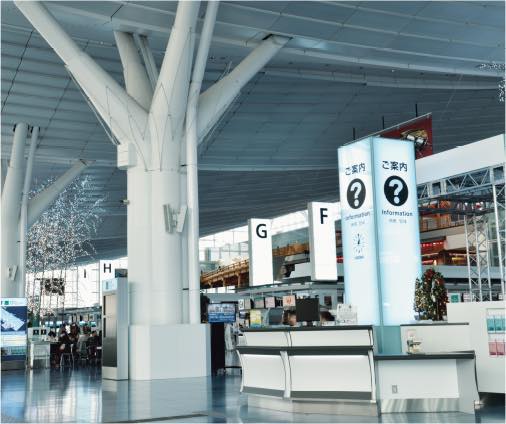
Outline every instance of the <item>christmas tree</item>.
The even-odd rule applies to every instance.
[[[447,293],[442,274],[432,269],[428,269],[422,276],[422,278],[416,280],[414,310],[418,313],[420,320],[426,320],[441,321],[446,314],[446,305],[448,302]]]

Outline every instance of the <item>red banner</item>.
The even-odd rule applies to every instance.
[[[415,145],[416,159],[431,155],[433,154],[432,123],[432,118],[431,114],[429,114],[399,124],[379,132],[377,135],[387,138],[411,140]]]

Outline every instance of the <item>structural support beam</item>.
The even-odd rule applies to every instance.
[[[27,223],[28,209],[28,199],[32,178],[33,165],[39,134],[39,127],[33,127],[32,132],[27,163],[26,165],[22,195],[21,210],[20,216],[19,233],[20,246],[19,247],[19,279],[16,278],[20,297],[24,297],[26,285],[26,267],[27,245],[27,235],[28,227]]]
[[[189,324],[197,324],[201,322],[200,299],[200,274],[199,251],[199,211],[198,188],[198,157],[197,106],[211,41],[217,13],[219,1],[208,2],[205,18],[190,85],[186,116],[186,157],[188,217],[187,224],[187,243],[189,302]]]
[[[150,126],[152,150],[151,169],[157,169],[162,170],[170,167],[175,154],[179,162],[179,146],[184,130],[184,121],[187,105],[189,84],[192,64],[194,45],[194,35],[200,2],[194,1],[180,1],[178,7],[176,16],[160,71],[159,77],[154,92],[150,112]],[[177,152],[168,147],[166,142],[178,140]]]
[[[83,160],[79,160],[69,169],[48,187],[28,202],[28,207],[27,224],[28,228],[32,226],[39,217],[56,199],[67,186],[92,163]]]
[[[272,35],[267,38],[257,47],[230,73],[200,95],[198,109],[198,136],[201,141],[230,105],[242,89],[253,76],[264,67],[289,40],[290,38]]]
[[[19,270],[19,258],[18,231],[21,202],[21,194],[23,186],[24,169],[25,163],[24,152],[28,129],[27,123],[19,123],[15,125],[12,150],[4,187],[2,194],[2,198],[1,211],[2,215],[1,226],[1,281],[2,297],[17,297],[18,293],[18,287],[16,283],[16,276]]]
[[[73,41],[49,12],[43,3],[34,1],[15,1],[16,6],[51,46],[64,62],[70,72],[93,104],[101,117],[111,128],[120,143],[124,143],[134,140],[139,143],[143,140],[147,127],[148,113],[142,106],[126,93],[124,89],[101,67]]]
[[[134,37],[140,50],[144,63],[151,85],[153,91],[155,88],[158,80],[159,74],[158,69],[148,42],[148,38],[144,35],[134,34]]]
[[[114,35],[122,64],[127,93],[137,101],[144,109],[148,110],[151,104],[153,91],[146,70],[142,64],[142,60],[138,53],[132,34],[118,31],[114,31]]]

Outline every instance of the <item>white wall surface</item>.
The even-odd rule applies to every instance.
[[[371,381],[372,383],[371,373],[368,356],[353,355],[319,355],[317,356],[305,355],[289,357],[291,381],[291,391],[347,391],[372,392]]]
[[[456,361],[455,359],[431,360],[385,360],[377,362],[378,381],[381,399],[409,399],[458,398],[459,394]],[[396,386],[398,393],[393,393],[392,386]]]
[[[401,326],[401,335],[402,351],[407,352],[407,341],[409,332],[414,332],[414,338],[422,342],[420,346],[420,351],[426,353],[461,351],[472,350],[472,346],[470,340],[469,325],[461,325],[427,324],[426,325],[408,326]]]
[[[246,341],[246,346],[289,346],[288,338],[287,337],[286,332],[281,331],[277,331],[269,332],[259,331],[261,332],[245,332],[244,337]]]
[[[266,355],[244,354],[241,358],[243,374],[243,383],[244,387],[255,387],[274,390],[285,390],[285,373],[283,363],[280,355]]]
[[[482,392],[505,393],[505,356],[489,356],[487,325],[486,321],[487,309],[500,309],[504,310],[506,306],[506,302],[502,301],[494,301],[492,302],[479,302],[451,303],[447,305],[448,317],[448,322],[461,322],[465,321],[469,322],[471,347],[476,352],[476,364],[478,384],[478,390]]]
[[[136,380],[200,377],[210,375],[210,329],[208,324],[178,324],[174,325],[130,325],[129,370],[130,378]],[[145,357],[149,357],[149,362],[143,361]]]
[[[504,134],[496,136],[462,146],[416,160],[416,168],[417,184],[421,184],[432,181],[488,167],[497,165],[505,162],[505,147]]]
[[[292,346],[372,346],[371,338],[369,336],[369,330],[338,330],[334,331],[328,330],[323,331],[294,331],[290,332],[290,337]]]

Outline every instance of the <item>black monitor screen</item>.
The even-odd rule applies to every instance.
[[[268,313],[268,321],[269,325],[281,325],[283,322],[283,312],[284,312],[283,308],[271,308]]]
[[[318,299],[296,299],[296,316],[297,322],[301,322],[306,321],[306,322],[315,321],[320,321],[319,310],[319,303]]]

